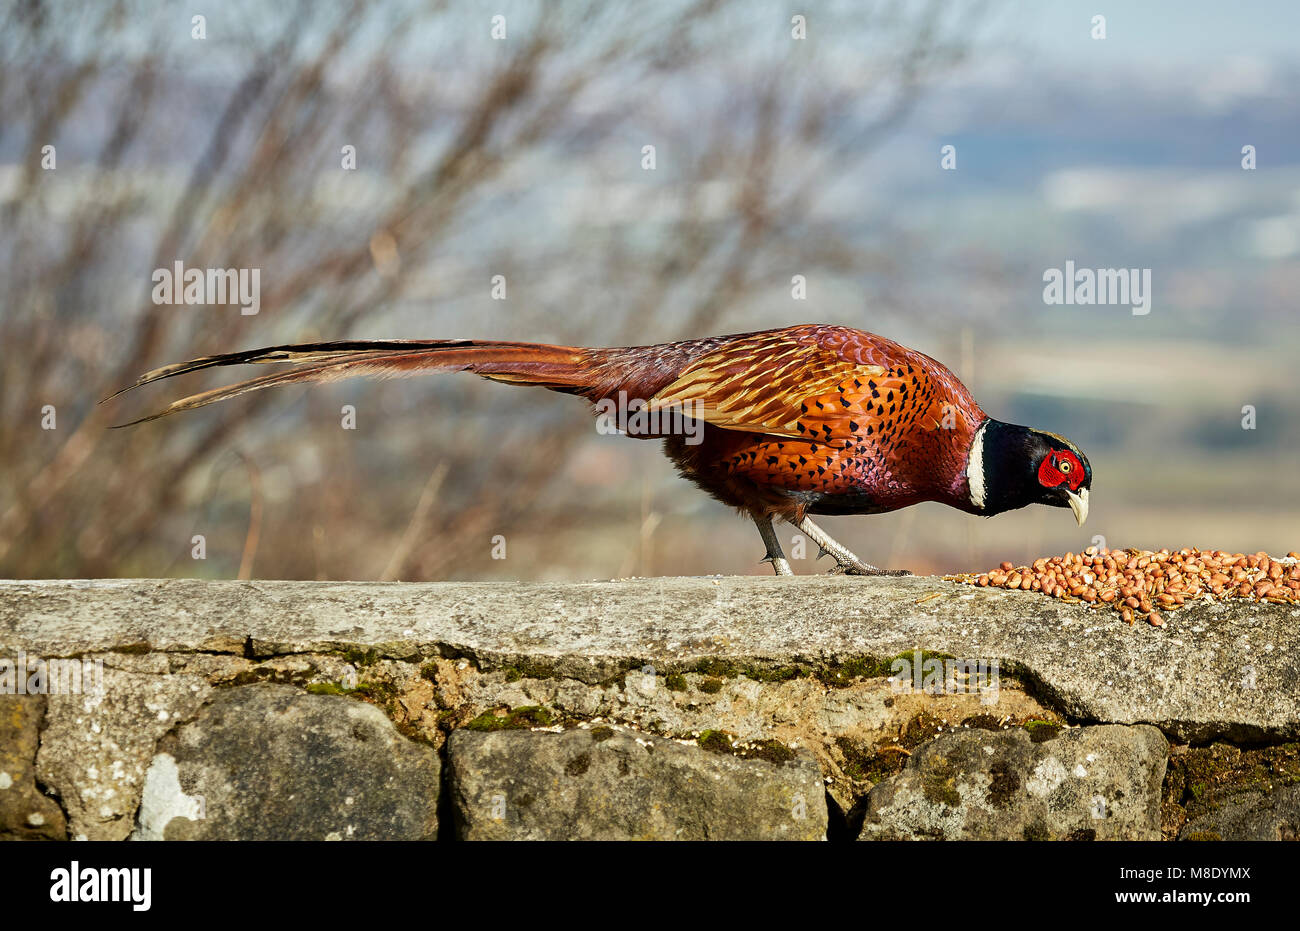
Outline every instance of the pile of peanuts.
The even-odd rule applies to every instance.
[[[1240,598],[1277,603],[1300,602],[1300,553],[1291,552],[1285,557],[1271,557],[1262,551],[1253,555],[1191,549],[1153,551],[1088,547],[1083,553],[1039,558],[1030,566],[1016,567],[1009,561],[986,573],[949,576],[950,580],[979,586],[1038,591],[1066,601],[1103,605],[1119,611],[1123,620],[1131,625],[1141,615],[1153,626],[1164,626],[1162,611],[1172,611],[1197,598]]]

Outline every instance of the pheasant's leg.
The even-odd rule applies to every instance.
[[[795,574],[791,568],[784,554],[770,517],[766,516],[762,517],[755,516],[754,520],[765,544],[767,555],[763,561],[770,561],[777,576],[791,576]]]
[[[912,575],[908,570],[892,570],[882,569],[863,562],[854,553],[831,537],[806,517],[795,526],[818,546],[823,554],[830,554],[836,559],[839,570],[847,574],[899,576]]]

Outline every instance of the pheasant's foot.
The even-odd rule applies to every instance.
[[[890,570],[873,566],[861,560],[849,549],[836,541],[807,517],[795,526],[820,548],[819,556],[830,555],[835,558],[837,564],[829,574],[841,574],[871,576],[911,576],[911,572],[907,570]]]
[[[787,560],[783,557],[775,557],[769,556],[760,561],[771,563],[776,576],[794,576],[795,574]]]
[[[771,517],[753,517],[764,542],[767,554],[763,561],[770,562],[777,576],[794,576],[795,574],[786,558],[772,524]]]

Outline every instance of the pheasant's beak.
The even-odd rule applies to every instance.
[[[1083,487],[1077,494],[1072,492],[1067,491],[1068,502],[1079,526],[1083,525],[1087,518],[1089,509],[1089,490]]]

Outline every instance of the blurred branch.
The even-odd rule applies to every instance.
[[[238,580],[249,580],[252,576],[252,569],[259,543],[262,523],[263,503],[262,481],[261,472],[251,458],[239,451],[238,457],[244,464],[248,472],[250,489],[249,520],[237,576]]]
[[[426,482],[404,533],[385,568],[378,578],[379,581],[393,581],[399,579],[402,571],[414,548],[427,517],[429,511],[436,500],[438,491],[447,473],[446,463],[440,463],[433,471]]]

